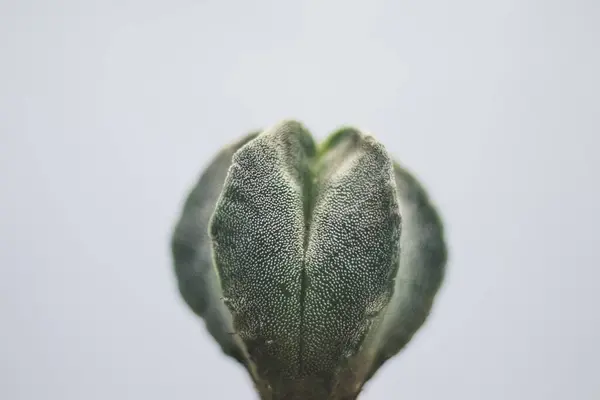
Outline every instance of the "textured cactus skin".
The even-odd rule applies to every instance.
[[[193,311],[204,319],[208,329],[225,353],[235,358],[247,368],[262,399],[353,399],[382,364],[401,350],[425,321],[444,276],[446,253],[441,220],[424,190],[413,176],[393,161],[382,145],[373,138],[350,128],[339,130],[318,148],[306,129],[297,121],[284,121],[258,134],[254,133],[221,151],[206,170],[188,197],[173,235],[172,252],[181,295]]]

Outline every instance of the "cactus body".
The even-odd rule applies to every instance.
[[[373,138],[351,128],[339,130],[320,146],[316,145],[308,131],[297,121],[284,121],[260,133],[254,133],[221,151],[206,170],[188,197],[173,235],[172,252],[181,295],[194,312],[205,320],[208,330],[226,354],[236,359],[247,368],[262,399],[276,400],[315,399],[355,399],[365,383],[385,361],[399,352],[425,321],[443,279],[446,255],[441,221],[424,190],[414,177],[392,160],[384,147]]]

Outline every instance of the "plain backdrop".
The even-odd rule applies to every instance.
[[[410,167],[425,184],[445,219],[450,253],[448,275],[430,320],[403,353],[387,364],[369,384],[361,399],[594,400],[600,398],[599,203],[598,135],[600,131],[600,3],[596,0],[407,1],[222,1],[185,0],[61,1],[1,0],[0,19],[0,398],[8,400],[181,399],[256,399],[249,379],[239,365],[224,357],[203,326],[178,297],[170,261],[168,239],[186,193],[218,148],[257,128],[265,128],[284,118],[299,118],[319,140],[342,124],[352,124],[375,135],[398,160]]]

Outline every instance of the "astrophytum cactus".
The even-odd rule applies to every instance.
[[[438,215],[418,181],[394,161],[379,142],[353,128],[340,129],[318,147],[306,129],[297,121],[285,121],[263,132],[251,134],[221,151],[207,168],[187,199],[172,238],[172,252],[181,295],[194,312],[205,320],[208,330],[226,354],[240,362],[250,374],[262,400],[356,399],[364,385],[384,362],[401,350],[425,321],[443,279],[446,256],[442,225]]]

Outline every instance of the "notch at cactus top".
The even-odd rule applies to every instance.
[[[407,171],[394,163],[384,147],[373,138],[351,128],[341,129],[317,147],[308,131],[297,121],[284,121],[265,131],[253,134],[222,151],[208,168],[188,198],[173,236],[172,251],[181,294],[190,307],[205,320],[210,332],[226,353],[241,362],[248,370],[262,399],[353,399],[379,367],[402,348],[425,321],[443,277],[446,254],[441,221],[423,189]]]

